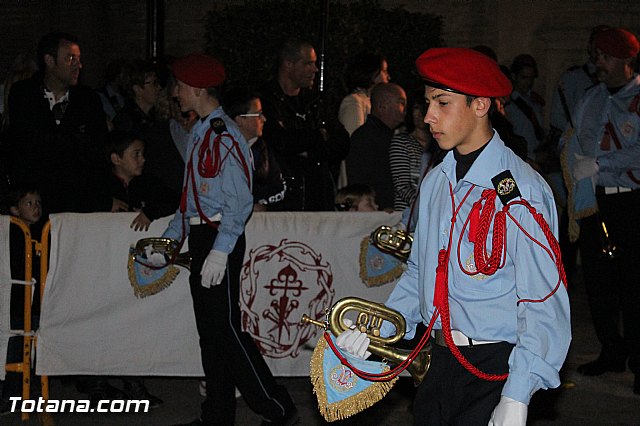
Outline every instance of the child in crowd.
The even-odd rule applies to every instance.
[[[6,207],[11,215],[19,219],[27,225],[32,239],[39,240],[44,220],[42,216],[42,204],[39,191],[34,187],[15,188],[9,191]],[[11,223],[10,232],[10,266],[12,280],[25,281],[25,238],[22,229],[17,225]],[[10,326],[12,330],[21,330],[24,326],[24,300],[25,294],[23,285],[15,284],[11,287],[10,310]],[[21,395],[21,374],[8,372],[5,381],[0,383],[0,414],[8,411],[10,407],[9,397]],[[40,304],[40,282],[39,253],[33,250],[33,260],[32,276],[35,280],[32,296],[31,329],[36,330],[39,324]],[[6,363],[22,362],[22,337],[14,336],[9,339]]]
[[[363,184],[351,184],[340,189],[337,193],[335,199],[335,206],[337,211],[350,211],[365,212],[378,211],[378,206],[375,200],[376,195],[374,190],[369,185]]]
[[[155,219],[172,214],[178,206],[180,194],[176,194],[158,180],[150,176],[143,174],[145,160],[144,155],[145,143],[133,133],[118,131],[114,131],[109,134],[108,147],[108,152],[111,165],[112,174],[110,190],[112,197],[120,201],[120,211],[135,211],[139,213],[130,225],[136,231],[148,230],[150,223]]]

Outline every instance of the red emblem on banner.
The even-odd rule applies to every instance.
[[[331,307],[335,293],[332,287],[333,277],[329,263],[323,260],[321,256],[305,243],[283,239],[278,246],[268,245],[256,247],[249,252],[248,259],[243,266],[241,277],[240,306],[243,329],[251,335],[260,349],[263,355],[274,358],[297,357],[301,346],[317,333],[314,325],[300,323],[300,319],[304,313],[315,319],[324,318],[325,310]]]

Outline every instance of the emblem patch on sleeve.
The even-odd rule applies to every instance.
[[[210,120],[210,125],[211,127],[217,135],[219,135],[227,131],[226,125],[222,119],[218,117],[219,118],[214,118]]]
[[[516,198],[521,196],[515,180],[511,174],[510,170],[506,170],[491,178],[492,182],[503,205],[507,204],[512,200]]]

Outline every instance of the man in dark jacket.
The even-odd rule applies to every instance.
[[[333,210],[335,187],[331,169],[347,156],[349,145],[349,136],[345,129],[335,120],[331,126],[323,122],[320,98],[311,90],[318,69],[316,65],[317,56],[312,45],[307,42],[299,40],[288,40],[279,51],[277,76],[262,89],[262,99],[264,114],[267,119],[264,129],[264,138],[273,147],[287,185],[287,192],[282,202],[277,205],[278,210],[299,211],[324,211]]]
[[[7,137],[11,181],[16,184],[27,182],[35,184],[40,190],[44,206],[48,213],[65,212],[84,212],[117,210],[117,205],[109,195],[105,183],[108,175],[103,156],[103,152],[107,129],[105,117],[98,97],[92,89],[78,84],[79,73],[82,67],[78,42],[75,36],[63,33],[49,33],[40,40],[37,51],[40,70],[33,78],[16,83],[12,88],[9,97],[10,124]]]
[[[351,139],[351,148],[346,161],[347,179],[350,184],[366,184],[371,186],[376,194],[376,200],[381,210],[394,208],[394,191],[389,159],[389,149],[394,131],[404,120],[407,101],[406,93],[402,87],[394,83],[380,83],[374,87],[371,97],[371,113],[364,124],[353,132]]]

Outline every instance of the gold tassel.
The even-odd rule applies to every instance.
[[[170,286],[180,272],[178,268],[172,265],[169,266],[162,277],[147,285],[143,286],[138,285],[135,274],[134,262],[135,264],[134,254],[130,254],[128,262],[128,274],[129,280],[133,288],[135,296],[138,298],[143,298],[157,293]]]
[[[571,242],[575,242],[578,240],[580,233],[580,229],[579,220],[597,213],[599,209],[597,205],[591,208],[576,212],[574,206],[574,180],[569,165],[568,157],[569,153],[569,146],[568,142],[575,131],[572,127],[563,134],[564,147],[560,154],[561,167],[563,174],[564,181],[566,181],[568,218],[569,218],[568,229],[569,237]]]
[[[324,419],[328,422],[342,420],[360,412],[370,407],[382,399],[391,389],[399,378],[397,376],[388,381],[382,382],[375,382],[368,388],[348,398],[336,403],[328,404],[323,371],[323,361],[325,350],[331,350],[328,346],[323,334],[321,335],[311,359],[310,366],[310,376],[314,391],[317,397],[319,410]],[[389,371],[389,366],[385,366],[384,371]]]

